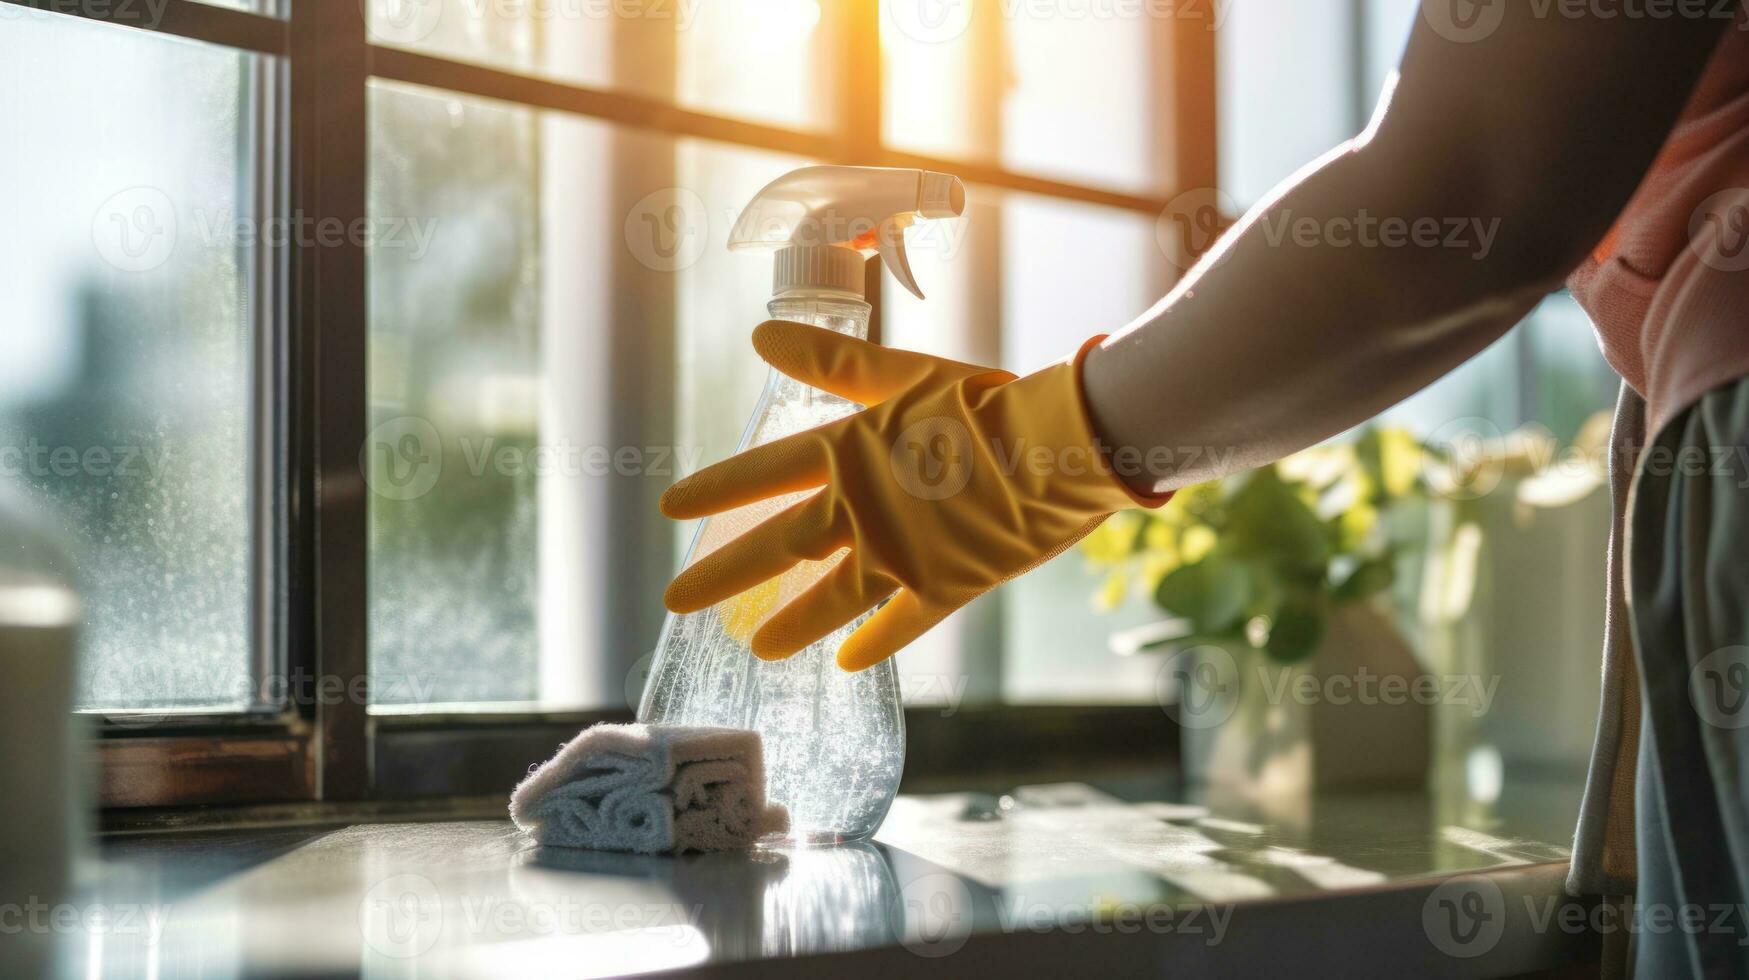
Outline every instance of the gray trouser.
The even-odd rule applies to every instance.
[[[1638,925],[1634,952],[1635,976],[1749,976],[1749,927],[1744,900],[1749,893],[1749,378],[1713,390],[1667,425],[1641,454],[1629,509],[1627,541],[1627,590],[1642,684],[1642,719],[1637,776]]]

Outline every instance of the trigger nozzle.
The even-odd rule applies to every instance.
[[[878,250],[884,264],[896,280],[920,300],[925,298],[912,273],[905,248],[903,228],[890,219],[881,224],[878,235]]]

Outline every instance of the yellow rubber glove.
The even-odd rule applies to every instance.
[[[883,661],[970,600],[1058,555],[1119,509],[1165,503],[1138,496],[1113,474],[1088,420],[1080,388],[1080,360],[1095,338],[1075,357],[1023,378],[998,370],[885,347],[815,326],[768,320],[753,331],[754,348],[772,367],[797,380],[869,407],[849,417],[757,447],[680,480],[663,495],[660,508],[671,519],[692,519],[720,513],[772,497],[820,488],[686,568],[668,587],[664,602],[676,613],[695,612],[759,586],[805,560],[821,561],[849,549],[819,580],[767,618],[753,634],[751,648],[763,660],[781,659],[800,651],[888,597],[892,599],[845,640],[836,658],[843,670],[861,670]]]

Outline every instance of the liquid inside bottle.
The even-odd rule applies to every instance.
[[[696,614],[668,615],[637,716],[644,723],[725,726],[761,733],[770,799],[787,807],[792,825],[787,840],[821,844],[866,839],[880,826],[898,789],[904,758],[903,714],[893,660],[850,674],[836,667],[836,650],[866,614],[784,661],[764,662],[751,653],[752,634],[771,614],[804,591],[842,558],[842,552],[823,561],[802,563],[775,579]],[[740,446],[742,450],[830,422],[858,410],[856,405],[773,371]],[[866,339],[870,306],[854,298],[788,295],[768,304],[773,318],[801,321]],[[816,490],[769,499],[706,519],[698,531],[685,562],[689,565]]]

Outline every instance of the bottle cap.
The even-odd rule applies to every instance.
[[[782,295],[796,289],[829,290],[847,293],[862,299],[865,285],[864,258],[858,250],[837,246],[794,245],[779,249],[775,254],[773,285],[773,295]]]

